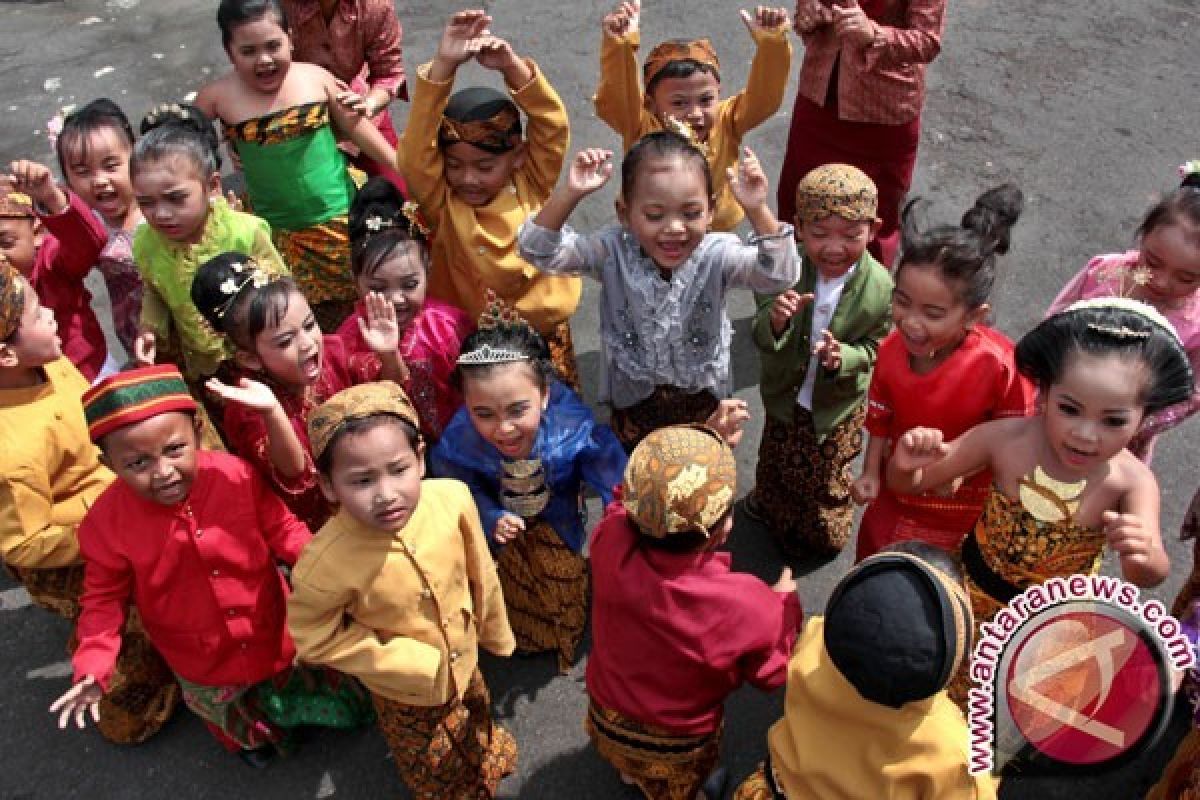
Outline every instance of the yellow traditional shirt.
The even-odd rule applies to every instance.
[[[716,204],[712,228],[716,231],[732,231],[742,219],[743,212],[729,189],[726,170],[738,162],[742,138],[751,130],[772,116],[780,108],[788,81],[792,54],[787,28],[769,31],[755,31],[756,50],[744,90],[720,103],[717,110],[716,124],[710,131],[707,143],[708,161],[712,174]],[[641,34],[634,32],[618,39],[605,34],[602,41],[600,84],[593,99],[596,114],[620,135],[626,151],[642,136],[663,128],[662,123],[645,108],[637,53]]]
[[[444,177],[443,156],[437,141],[439,126],[454,82],[429,81],[429,63],[417,69],[408,123],[397,148],[398,168],[435,231],[429,285],[430,294],[462,309],[475,320],[485,308],[485,289],[491,288],[542,334],[550,334],[575,311],[582,291],[580,278],[543,275],[519,256],[516,246],[517,231],[526,218],[538,212],[556,183],[569,145],[569,123],[563,103],[534,62],[527,61],[535,76],[528,84],[510,92],[514,101],[527,115],[525,164],[513,171],[510,185],[484,207],[475,208],[462,201],[449,189]]]
[[[462,696],[477,665],[479,646],[498,655],[510,655],[515,646],[495,568],[472,496],[464,483],[446,479],[423,480],[420,499],[406,527],[394,535],[370,528],[341,512],[329,521],[303,551],[292,572],[293,593],[288,602],[288,624],[301,662],[330,666],[360,679],[371,692],[410,706],[436,706]]]
[[[865,700],[837,669],[826,652],[823,637],[824,617],[810,617],[793,651],[787,682],[784,715],[767,733],[770,756],[776,778],[788,798],[822,798],[826,800],[859,800],[863,798],[889,798],[893,800],[968,800],[996,798],[996,780],[990,776],[968,774],[968,726],[962,713],[943,691],[925,700],[910,702],[896,709]]]
[[[43,367],[47,380],[37,386],[13,389],[0,389],[0,502],[0,558],[10,566],[28,569],[58,568],[80,562],[76,530],[97,496],[109,486],[115,476],[98,461],[98,450],[90,441],[80,398],[89,384],[67,358],[61,357]]]

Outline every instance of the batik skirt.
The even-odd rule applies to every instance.
[[[717,397],[709,391],[689,392],[674,386],[657,386],[649,397],[627,408],[613,410],[611,425],[617,437],[627,452],[631,452],[642,439],[654,430],[672,425],[702,423],[706,422],[720,404]]]
[[[568,322],[564,321],[557,324],[553,332],[542,335],[550,351],[550,359],[557,373],[560,380],[576,392],[580,392],[580,384],[578,368],[570,326]]]
[[[332,334],[353,311],[357,296],[350,265],[350,245],[347,216],[340,215],[302,229],[293,231],[274,230],[272,236],[275,245],[302,293],[308,302],[323,333]]]

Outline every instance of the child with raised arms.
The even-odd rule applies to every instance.
[[[673,424],[706,422],[732,390],[730,355],[732,327],[725,310],[726,293],[733,288],[749,288],[763,293],[784,291],[796,283],[801,269],[791,225],[779,222],[767,205],[768,184],[757,158],[747,149],[736,169],[729,170],[730,189],[750,220],[755,233],[747,245],[733,234],[708,232],[714,213],[714,185],[709,165],[702,152],[680,134],[662,130],[643,137],[627,153],[621,165],[621,187],[617,202],[618,223],[591,234],[579,234],[564,224],[580,201],[607,183],[613,171],[610,151],[590,148],[576,155],[564,183],[553,193],[544,207],[524,224],[519,235],[520,252],[536,268],[549,274],[588,275],[601,282],[601,342],[606,364],[602,397],[613,405],[613,428],[628,451],[651,430]]]
[[[636,54],[640,43],[640,0],[623,2],[603,20],[600,84],[593,99],[597,115],[622,137],[625,151],[646,133],[682,125],[691,130],[704,153],[714,180],[713,230],[733,231],[744,215],[726,180],[726,170],[737,165],[743,137],[775,114],[783,100],[791,64],[790,25],[787,9],[759,6],[752,12],[740,11],[741,19],[757,46],[744,89],[722,101],[720,63],[709,39],[673,39],[660,43],[648,55],[639,78]]]
[[[496,302],[480,322],[480,329],[465,340],[456,375],[465,401],[432,453],[431,469],[435,475],[460,479],[470,487],[496,558],[504,599],[519,651],[557,653],[559,670],[565,673],[574,662],[587,620],[588,571],[583,552],[587,537],[580,511],[580,489],[586,483],[608,504],[622,478],[626,455],[609,427],[597,423],[589,407],[555,375],[545,343],[533,328]]]
[[[517,54],[509,42],[490,33],[491,17],[481,10],[456,12],[448,21],[433,60],[415,71],[410,117],[398,149],[398,161],[409,188],[434,230],[429,294],[464,310],[473,321],[487,309],[486,290],[490,289],[533,326],[548,344],[557,371],[570,386],[579,386],[569,321],[579,302],[581,283],[577,278],[538,274],[516,250],[516,236],[521,222],[543,205],[558,179],[570,139],[566,108],[535,61]],[[509,93],[473,86],[451,94],[459,67],[472,59],[503,77]],[[523,132],[521,112],[528,118]]]
[[[914,426],[938,427],[949,439],[988,419],[1029,414],[1033,406],[1033,386],[1015,369],[1012,341],[987,324],[998,255],[1008,251],[1011,228],[1019,216],[1024,198],[1015,186],[1005,185],[984,192],[964,215],[959,226],[942,225],[923,230],[918,221],[915,201],[904,210],[904,247],[895,274],[891,308],[894,330],[881,344],[868,392],[866,428],[870,436],[861,474],[851,487],[856,502],[869,504],[859,525],[856,560],[861,560],[897,540],[920,539],[954,552],[979,515],[992,483],[986,470],[946,486],[917,493],[899,492],[883,484],[882,478],[890,450],[899,436]]]
[[[270,224],[273,236],[324,331],[333,333],[348,313],[356,296],[348,271],[349,249],[347,214],[356,189],[345,158],[337,146],[338,133],[347,137],[369,158],[381,164],[395,163],[395,152],[368,118],[346,108],[338,99],[344,90],[335,77],[320,66],[292,60],[289,23],[279,0],[222,0],[217,9],[217,22],[232,71],[201,89],[194,102],[208,115],[220,121],[238,156],[252,209]]]
[[[378,177],[370,179],[357,195],[350,211],[351,265],[360,301],[338,331],[350,353],[351,360],[376,357],[363,338],[360,322],[366,318],[366,298],[372,293],[378,292],[393,306],[400,331],[399,353],[409,373],[404,388],[419,413],[422,433],[428,442],[435,443],[463,400],[452,378],[463,340],[474,330],[474,323],[462,310],[427,294],[430,277],[430,232],[414,202],[406,201],[391,183]]]
[[[517,749],[513,736],[492,721],[489,692],[478,667],[478,648],[508,656],[515,646],[496,573],[471,495],[464,485],[454,480],[424,479],[424,449],[417,415],[400,386],[386,381],[353,387],[334,395],[309,418],[309,434],[323,492],[340,510],[318,533],[292,572],[294,592],[288,603],[289,624],[302,662],[332,666],[360,679],[372,694],[380,726],[400,775],[416,800],[495,797],[499,780],[516,769]]]
[[[234,351],[232,369],[236,376],[228,384],[213,376],[204,386],[224,402],[223,429],[231,449],[255,466],[296,515],[314,530],[324,523],[332,512],[319,488],[306,430],[307,417],[316,407],[345,387],[381,379],[402,380],[405,372],[397,351],[399,333],[393,307],[378,294],[367,295],[365,319],[359,319],[360,332],[370,355],[352,360],[340,336],[321,334],[311,307],[290,277],[271,278],[254,260],[237,253],[225,253],[206,262],[197,273],[191,291],[193,302],[212,328],[227,336]]]

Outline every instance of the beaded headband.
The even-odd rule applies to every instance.
[[[491,289],[487,289],[485,307],[479,318],[477,326],[478,330],[488,330],[505,327],[523,327],[533,330],[529,323],[519,316],[515,310],[509,306]],[[461,354],[457,360],[457,365],[474,366],[519,362],[532,360],[529,355],[521,351],[500,347],[494,347],[487,343]]]

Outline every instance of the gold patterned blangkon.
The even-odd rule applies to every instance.
[[[549,496],[544,467],[539,458],[526,460],[502,461],[502,470],[500,500],[506,510],[525,519],[531,519],[541,513],[548,504]]]

